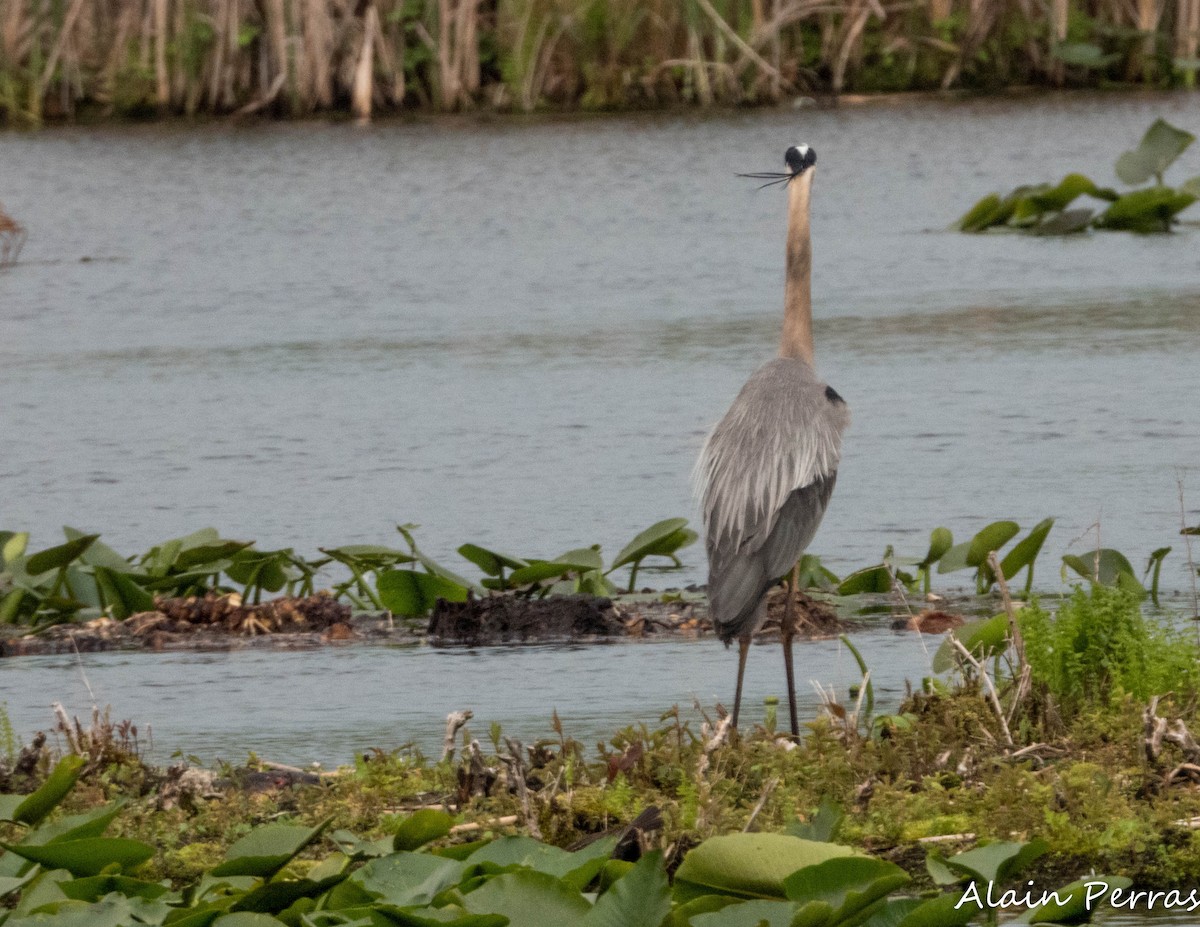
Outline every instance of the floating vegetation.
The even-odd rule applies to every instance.
[[[8,215],[0,203],[0,268],[10,265],[16,262],[27,237],[25,228]]]
[[[504,640],[529,637],[536,614],[529,604],[549,596],[584,596],[575,612],[555,605],[544,611],[555,614],[552,624],[567,636],[607,634],[622,626],[621,617],[605,613],[609,596],[635,593],[639,572],[680,570],[679,552],[697,539],[684,518],[659,521],[632,539],[607,565],[599,545],[574,549],[550,559],[515,556],[468,543],[457,552],[484,574],[478,582],[463,576],[428,556],[416,543],[413,524],[397,526],[405,548],[358,544],[320,549],[321,557],[309,559],[288,548],[260,551],[252,541],[225,539],[212,527],[159,544],[139,556],[124,557],[92,535],[67,527],[64,543],[30,553],[26,532],[0,531],[0,623],[32,634],[62,624],[104,620],[124,622],[136,615],[139,641],[150,632],[209,627],[246,635],[294,631],[333,632],[333,639],[354,637],[346,627],[351,611],[382,613],[402,619],[423,619],[440,607],[439,634],[450,639],[492,639],[487,625]],[[1034,590],[1034,567],[1055,521],[1048,517],[1021,536],[1021,527],[1010,519],[992,523],[957,545],[950,530],[940,526],[931,533],[929,548],[922,558],[899,557],[889,545],[881,562],[840,578],[809,553],[800,562],[800,587],[845,600],[864,595],[928,595],[934,575],[973,570],[976,595],[985,595],[997,584],[998,574],[1014,579],[1024,573],[1026,597]],[[1140,579],[1130,560],[1119,551],[1102,548],[1083,555],[1064,554],[1061,575],[1158,599],[1162,565],[1173,548],[1161,547],[1150,554]],[[814,629],[838,630],[837,616],[820,603],[799,594],[802,611],[811,616]],[[629,570],[622,594],[610,578],[620,570]],[[525,607],[490,601],[494,596],[525,603]]]
[[[1090,228],[1148,233],[1169,232],[1178,221],[1178,215],[1200,197],[1200,175],[1175,188],[1164,185],[1163,174],[1195,140],[1194,135],[1159,119],[1148,130],[1137,148],[1123,153],[1116,161],[1115,172],[1122,182],[1137,189],[1122,193],[1099,186],[1082,174],[1070,173],[1056,185],[1047,183],[1019,187],[1004,197],[994,193],[982,199],[957,221],[956,228],[965,232],[981,232],[991,229],[1001,229],[1035,235],[1062,235],[1082,232]],[[1083,195],[1108,204],[1100,212],[1091,207],[1070,208]],[[1152,180],[1153,186],[1138,187]]]

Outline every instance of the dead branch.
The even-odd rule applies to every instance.
[[[470,709],[451,713],[447,716],[445,734],[442,754],[440,760],[445,761],[453,758],[455,751],[455,744],[457,733],[473,717],[473,713]]]

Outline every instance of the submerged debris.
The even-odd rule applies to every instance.
[[[538,600],[515,596],[470,597],[464,602],[454,603],[439,599],[429,622],[427,635],[432,643],[461,643],[476,645],[528,641],[576,640],[581,638],[625,636],[626,628],[610,599],[587,595],[563,595]]]
[[[237,593],[218,595],[211,593],[198,597],[160,599],[156,603],[156,611],[132,616],[129,620],[139,635],[151,628],[160,628],[174,632],[187,631],[196,625],[219,625],[228,631],[247,634],[270,633],[288,630],[323,630],[339,623],[345,624],[352,614],[349,605],[336,601],[328,592],[323,591],[304,598],[284,597],[254,605],[246,605]]]
[[[941,634],[964,625],[965,621],[962,615],[934,609],[926,609],[916,615],[897,619],[892,624],[893,630],[912,630],[927,634]]]
[[[809,638],[834,637],[848,630],[848,625],[840,617],[835,608],[796,589],[793,595],[794,612],[797,638]],[[760,636],[778,637],[787,602],[787,589],[778,585],[767,597],[768,618],[760,632]]]

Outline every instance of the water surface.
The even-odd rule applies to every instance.
[[[467,540],[534,557],[599,542],[610,556],[652,520],[694,513],[688,476],[703,437],[752,370],[775,352],[781,302],[785,196],[732,175],[778,167],[787,144],[806,140],[819,154],[813,209],[818,367],[854,409],[836,496],[813,548],[838,572],[877,561],[886,543],[919,557],[935,524],[965,537],[993,518],[1057,518],[1040,574],[1053,587],[1059,554],[1103,543],[1127,551],[1138,566],[1153,548],[1175,544],[1163,585],[1184,589],[1178,479],[1188,499],[1187,523],[1198,521],[1196,360],[1200,347],[1200,235],[1194,227],[1169,237],[1099,234],[1057,240],[952,234],[945,227],[981,195],[1077,170],[1110,184],[1114,159],[1157,117],[1200,128],[1200,96],[1059,96],[817,110],[591,119],[382,122],[368,128],[321,124],[123,127],[0,134],[0,199],[31,231],[21,263],[0,277],[0,524],[53,544],[63,523],[98,532],[125,554],[211,523],[228,535],[314,554],[318,545],[400,541],[392,526],[414,521],[427,551],[468,572],[453,550]],[[692,698],[728,697],[733,659],[712,641],[641,648],[460,652],[351,649],[292,654],[86,656],[84,663],[101,702],[154,728],[159,748],[333,761],[372,744],[434,743],[445,712],[464,706],[537,737],[553,707],[590,737]],[[36,658],[0,664],[0,692],[24,733],[44,723],[53,697],[82,712],[90,703],[71,658]],[[890,691],[924,672],[925,656],[896,661]],[[677,581],[703,580],[703,552],[691,548]],[[1200,173],[1200,148],[1171,172],[1175,181]],[[824,659],[809,673],[842,686]]]

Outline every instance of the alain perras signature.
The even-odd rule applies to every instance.
[[[1200,908],[1200,890],[1194,889],[1187,891],[1176,889],[1167,891],[1133,890],[1112,887],[1104,881],[1085,881],[1080,888],[1069,891],[1064,889],[1038,892],[1034,889],[1034,882],[1030,879],[1025,890],[1009,889],[997,894],[995,883],[989,880],[982,896],[979,883],[970,883],[955,906],[956,910],[967,904],[975,904],[980,910],[1008,908],[1023,906],[1029,908],[1050,904],[1064,906],[1072,904],[1078,891],[1082,891],[1084,907],[1089,911],[1104,901],[1116,908],[1154,910],[1181,910],[1194,911]]]

